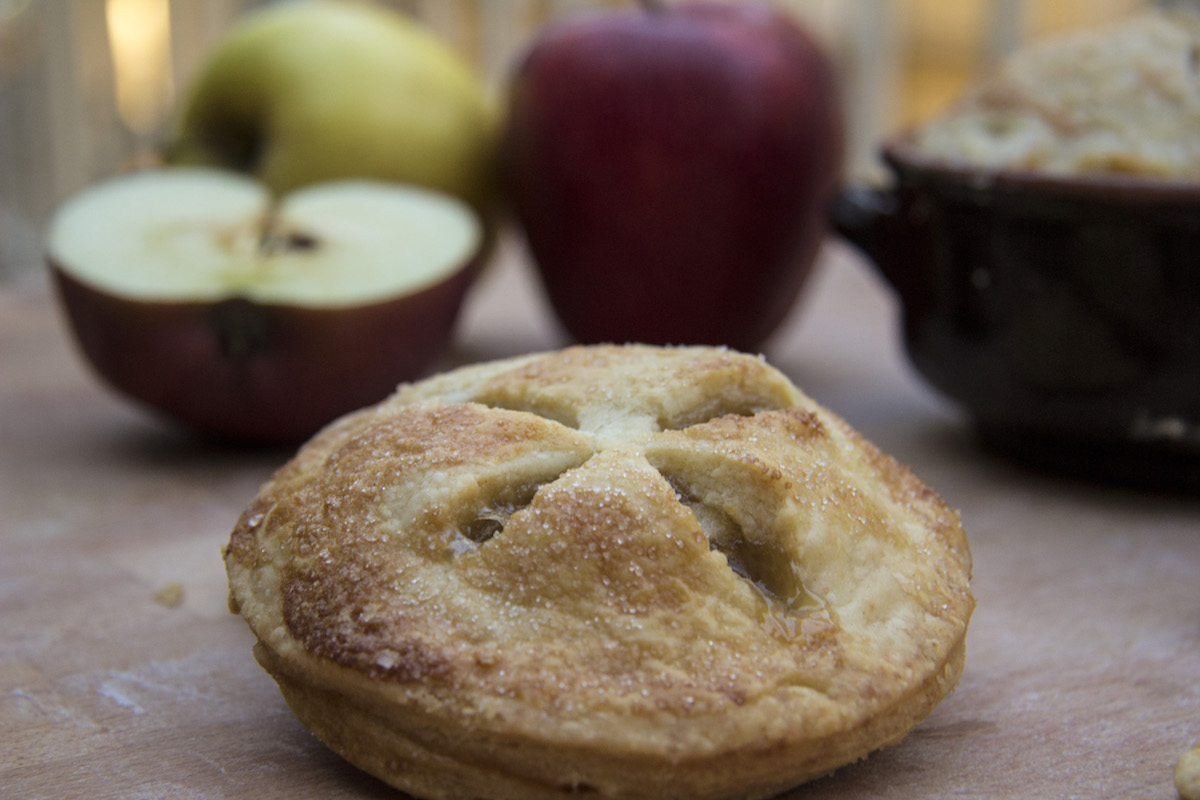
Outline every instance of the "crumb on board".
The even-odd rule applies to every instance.
[[[164,584],[155,591],[152,596],[152,600],[156,603],[167,608],[177,608],[182,605],[184,598],[184,590],[182,584],[176,581],[171,581]]]

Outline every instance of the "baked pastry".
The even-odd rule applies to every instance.
[[[1178,759],[1174,773],[1174,778],[1177,791],[1181,800],[1200,800],[1200,739]]]
[[[957,514],[906,469],[868,443],[759,358],[720,349],[592,346],[469,366],[404,387],[380,405],[349,415],[322,431],[270,479],[238,521],[225,554],[232,604],[259,637],[254,653],[300,719],[334,750],[359,767],[420,798],[554,798],[573,793],[622,798],[762,798],[898,741],[954,687],[963,667],[965,633],[973,606],[968,545]]]
[[[915,133],[914,143],[926,153],[947,160],[988,167],[1076,175],[1125,175],[1164,179],[1200,180],[1200,93],[1200,15],[1187,11],[1142,13],[1106,27],[1052,38],[1021,48],[954,105]]]

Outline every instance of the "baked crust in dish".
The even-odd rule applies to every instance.
[[[1020,48],[945,111],[913,131],[912,142],[927,155],[954,163],[997,169],[1081,176],[1118,176],[1187,181],[1200,180],[1200,93],[1196,89],[1200,47],[1200,15],[1187,9],[1170,12],[1153,9],[1106,26],[1048,38]]]
[[[351,763],[418,797],[532,800],[577,793],[626,798],[764,798],[898,741],[954,687],[963,668],[965,636],[973,605],[969,546],[957,514],[911,473],[810,399],[761,359],[722,349],[590,346],[471,366],[402,387],[388,401],[333,422],[272,477],[240,517],[225,553],[232,603],[258,637],[255,654],[302,722]]]

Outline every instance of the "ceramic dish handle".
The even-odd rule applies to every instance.
[[[839,234],[861,250],[874,261],[878,261],[880,252],[886,247],[884,240],[888,220],[896,216],[898,209],[898,203],[893,190],[861,186],[852,186],[841,190],[830,205],[829,214],[832,227]]]
[[[922,215],[915,213],[910,204],[906,204],[897,189],[865,186],[849,186],[842,189],[829,206],[828,215],[831,229],[863,253],[907,303],[923,304],[921,278],[926,271],[925,252],[930,241]]]

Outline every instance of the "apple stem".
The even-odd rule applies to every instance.
[[[319,241],[311,235],[300,231],[284,229],[280,218],[278,201],[273,201],[264,215],[258,245],[259,252],[266,255],[285,250],[308,250],[315,249]]]
[[[209,315],[209,321],[218,350],[222,357],[237,362],[241,362],[253,357],[266,350],[270,335],[267,318],[261,310],[245,299],[232,299],[214,306]]]
[[[272,199],[262,218],[258,241],[258,251],[265,254],[275,251],[276,247],[277,230],[279,225],[279,203],[277,199]]]

